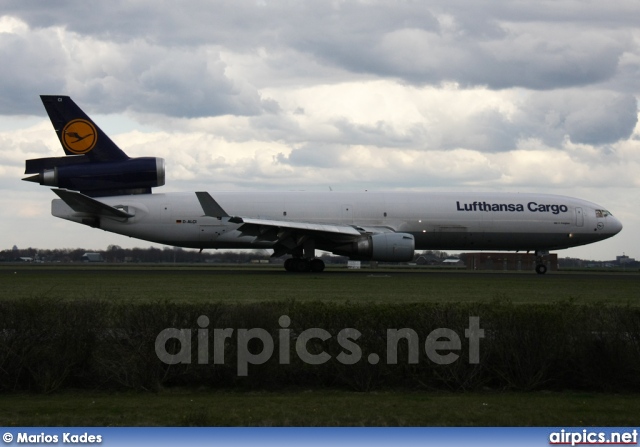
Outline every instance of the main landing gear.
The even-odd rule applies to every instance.
[[[308,259],[306,258],[297,258],[296,257],[285,260],[284,267],[287,272],[315,272],[317,273],[322,272],[325,268],[325,263],[321,259],[317,258]]]
[[[284,267],[287,272],[312,272],[317,273],[322,272],[325,268],[325,263],[320,259],[315,257],[315,239],[305,237],[300,240],[295,247],[288,252],[294,257],[285,260]]]

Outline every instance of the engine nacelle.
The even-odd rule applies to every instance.
[[[151,192],[151,188],[165,185],[165,166],[164,159],[152,157],[141,157],[118,161],[94,163],[61,164],[41,171],[35,175],[24,180],[37,182],[43,185],[78,191],[91,196],[143,193]]]
[[[411,234],[405,233],[378,233],[380,234],[366,235],[359,238],[350,244],[338,247],[333,252],[337,254],[349,256],[351,259],[396,262],[407,262],[413,259],[415,247],[415,239]]]

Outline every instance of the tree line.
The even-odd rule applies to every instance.
[[[19,262],[27,260],[31,262],[62,263],[84,262],[83,256],[88,253],[98,253],[102,262],[115,263],[239,263],[249,263],[253,262],[270,263],[283,263],[285,258],[271,258],[271,252],[267,250],[244,250],[240,251],[212,250],[199,251],[173,247],[123,248],[117,245],[110,245],[102,250],[79,248],[42,249],[32,247],[21,249],[15,246],[11,249],[0,251],[0,262]],[[348,258],[340,256],[322,255],[323,260],[327,263],[346,263]]]
[[[283,263],[285,258],[271,258],[271,250],[244,250],[240,251],[212,250],[199,251],[174,247],[123,248],[117,245],[109,245],[106,249],[102,250],[79,248],[41,249],[30,247],[23,250],[15,246],[11,249],[0,251],[0,262],[19,262],[27,260],[31,262],[63,263],[84,262],[83,256],[88,253],[98,253],[102,262],[115,263],[247,263],[255,262],[267,263]],[[445,260],[449,255],[445,252],[434,250],[416,252],[415,259],[426,256],[432,259]],[[336,256],[324,253],[319,256],[326,264],[346,264],[349,258],[345,256]]]
[[[103,262],[114,263],[246,263],[256,262],[283,263],[285,258],[271,258],[271,252],[267,250],[244,250],[240,251],[212,250],[199,251],[174,247],[123,248],[117,245],[110,245],[105,249],[101,250],[78,248],[40,249],[31,247],[23,249],[16,247],[0,251],[0,262],[20,262],[26,259],[36,262],[48,262],[61,263],[84,262],[83,256],[87,253],[99,253]],[[415,254],[414,259],[420,263],[420,257],[426,260],[426,264],[438,264],[451,256],[447,252],[435,250],[426,250]],[[569,268],[593,266],[601,266],[605,261],[592,261],[568,257],[558,259],[559,267],[564,268]],[[328,254],[320,254],[326,264],[347,264],[348,257],[343,256],[336,256]],[[640,267],[639,263],[634,260],[627,265],[631,267]]]

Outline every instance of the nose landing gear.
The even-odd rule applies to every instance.
[[[547,270],[547,269],[546,265],[542,264],[537,264],[535,268],[537,274],[545,274]]]
[[[547,267],[545,263],[544,262],[544,257],[549,255],[549,251],[536,250],[535,254],[536,256],[536,265],[535,269],[536,273],[542,275],[546,273],[547,271]]]

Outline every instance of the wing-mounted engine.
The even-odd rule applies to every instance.
[[[415,239],[411,234],[405,233],[379,233],[377,234],[364,235],[347,244],[336,247],[333,251],[336,254],[348,256],[352,259],[394,262],[407,262],[413,259],[415,247]]]

